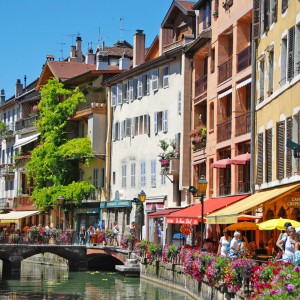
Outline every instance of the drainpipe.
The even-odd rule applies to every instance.
[[[252,25],[252,31],[251,52],[251,131],[250,150],[251,154],[250,167],[250,190],[251,194],[254,194],[255,190],[254,173],[255,162],[254,164],[255,157],[255,137],[256,139],[255,130],[256,126],[255,125],[255,105],[256,83],[256,41],[253,37],[253,23]]]

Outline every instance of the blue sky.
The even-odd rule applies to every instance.
[[[159,32],[159,28],[173,0],[122,0],[106,1],[102,0],[90,1],[66,0],[0,0],[0,36],[1,40],[0,47],[0,89],[5,88],[6,100],[14,94],[16,80],[20,79],[23,84],[25,74],[27,78],[27,85],[39,77],[47,54],[54,54],[56,60],[62,57],[66,58],[69,54],[72,39],[71,35],[79,33],[82,39],[82,47],[84,55],[90,42],[95,50],[99,37],[99,27],[100,29],[100,36],[108,47],[121,38],[133,44],[133,35],[137,29],[143,29],[146,36],[146,47],[150,46],[154,38]],[[121,26],[124,29],[121,36],[120,30]],[[74,44],[77,37],[73,37]]]

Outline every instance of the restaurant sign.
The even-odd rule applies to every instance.
[[[293,192],[295,193],[291,193],[289,197],[287,199],[287,203],[286,203],[288,207],[296,208],[300,208],[300,192]]]
[[[167,217],[166,220],[167,218],[167,223],[170,224],[184,224],[197,225],[199,221],[199,219],[189,218],[173,217]]]

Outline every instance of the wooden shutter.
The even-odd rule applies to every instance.
[[[182,102],[181,91],[178,91],[177,107],[178,114],[180,115],[182,111]]]
[[[181,133],[177,133],[176,135],[175,133],[175,143],[176,149],[180,149],[180,143]]]
[[[288,6],[288,1],[290,0],[282,0],[282,14],[287,10]]]
[[[150,137],[150,115],[146,115],[147,128],[146,132]]]
[[[158,114],[156,111],[154,114],[154,134],[157,134],[158,132]]]
[[[261,0],[254,0],[254,5],[253,22],[253,39],[258,39],[260,36],[260,4]]]
[[[266,163],[266,182],[271,182],[272,180],[272,128],[271,128],[267,130],[266,131],[266,155],[265,159]]]
[[[286,156],[286,176],[288,177],[292,176],[292,151],[290,148],[286,148],[287,153]],[[287,120],[287,140],[292,140],[292,126],[293,122],[292,117],[288,117]]]
[[[263,183],[263,133],[259,133],[258,136],[258,146],[257,163],[257,183],[259,184]]]
[[[167,132],[168,130],[168,110],[166,110],[162,112],[162,130],[163,132]]]
[[[294,47],[295,27],[291,27],[289,30],[288,37],[288,79],[290,82],[294,76]]]
[[[271,22],[274,23],[272,22],[277,22],[278,12],[278,0],[273,0],[273,5],[271,9],[272,18]]]
[[[282,121],[277,123],[277,155],[276,159],[277,175],[277,179],[281,180],[282,179],[284,178],[284,159],[285,145],[284,140],[285,142],[285,121]]]

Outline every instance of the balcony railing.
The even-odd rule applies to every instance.
[[[38,117],[40,116],[36,115],[34,116],[20,120],[16,122],[16,130],[20,130],[34,126],[34,124],[32,124],[40,118]]]
[[[251,46],[249,46],[243,50],[239,53],[237,55],[238,57],[237,62],[238,66],[237,67],[237,71],[239,72],[243,70],[249,66],[251,65]]]
[[[218,83],[221,83],[228,79],[232,77],[232,58],[229,59],[229,60],[222,64],[218,66],[218,71],[219,69],[218,76]]]
[[[236,118],[236,127],[235,136],[240,136],[244,134],[249,133],[251,128],[251,112],[248,112],[244,114],[237,117]]]
[[[199,96],[200,95],[207,90],[207,75],[205,75],[205,76],[195,81],[195,97]]]
[[[103,101],[88,100],[84,103],[80,103],[77,108],[77,112],[78,111],[84,110],[90,108],[95,108],[106,107],[106,102],[102,100]]]
[[[33,203],[33,201],[32,201],[30,196],[21,196],[19,197],[15,197],[14,200],[14,205],[19,206],[25,206],[32,205]]]
[[[231,126],[232,122],[231,119],[223,123],[218,124],[217,127],[217,142],[219,143],[230,139],[231,137]]]
[[[12,164],[1,164],[0,167],[0,176],[5,176],[9,175],[14,174],[14,165]]]
[[[16,168],[23,168],[29,160],[31,158],[31,154],[23,154],[25,155],[21,155],[17,157],[16,156],[15,163]]]

